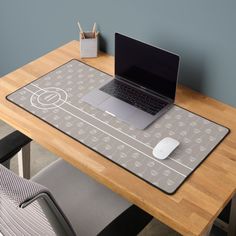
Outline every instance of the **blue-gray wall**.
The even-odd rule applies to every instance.
[[[37,0],[0,0],[0,76],[1,76],[59,46],[78,37],[76,24],[78,17],[85,29],[90,29],[94,21],[98,22],[99,29],[103,37],[101,41],[103,49],[112,54],[114,43],[113,36],[116,31],[132,36],[143,41],[165,48],[181,55],[182,59],[180,75],[180,82],[202,92],[232,105],[236,106],[236,61],[235,57],[236,53],[236,0],[132,0]]]

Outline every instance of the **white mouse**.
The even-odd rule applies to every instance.
[[[169,137],[165,137],[167,138],[164,138],[154,147],[153,152],[154,157],[156,157],[158,159],[163,160],[165,159],[179,146],[180,142],[175,139]]]

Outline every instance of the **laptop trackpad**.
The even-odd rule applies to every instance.
[[[107,99],[110,97],[109,95],[103,92],[98,89],[95,89],[93,90],[81,98],[81,100],[88,103],[93,106],[97,107]]]
[[[126,119],[136,110],[137,110],[136,108],[118,99],[111,97],[99,105],[99,108],[102,110],[107,111],[113,114],[119,118],[127,120]]]

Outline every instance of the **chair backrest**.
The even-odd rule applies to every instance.
[[[63,213],[48,189],[32,181],[21,178],[0,164],[0,231],[4,236],[11,235],[50,235],[75,235],[75,234],[68,220]]]

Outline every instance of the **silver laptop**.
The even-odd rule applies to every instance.
[[[136,128],[144,129],[155,120],[162,115],[173,105],[175,97],[179,65],[179,56],[170,52],[163,50],[117,33],[115,35],[115,75],[114,79],[101,87],[93,90],[84,96],[82,100],[118,118],[119,119],[128,123]]]

